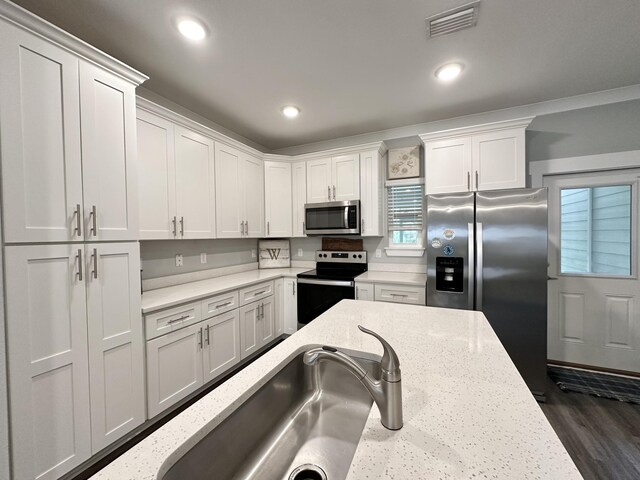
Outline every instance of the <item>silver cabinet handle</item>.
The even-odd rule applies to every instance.
[[[471,179],[470,172],[467,172],[467,183],[468,191],[471,191]]]
[[[249,234],[248,224],[248,220],[246,221],[245,222],[245,235],[248,236]]]
[[[181,236],[184,236],[184,218],[185,217],[181,216],[180,223],[180,230]]]
[[[267,290],[263,290],[259,292],[257,292],[253,295],[256,296],[257,296],[265,293],[266,291]]]
[[[333,189],[333,200],[336,200],[336,188],[334,184]]]
[[[206,336],[205,341],[207,346],[211,345],[210,344],[210,327],[211,326],[207,325],[206,330]]]
[[[359,299],[359,288],[357,285],[355,288],[355,299]]]
[[[478,190],[479,186],[479,177],[478,170],[476,170],[475,173],[475,182],[476,190]]]
[[[241,236],[244,235],[244,221],[240,221],[242,222],[240,223],[241,227],[240,232]]]
[[[171,220],[172,226],[172,232],[174,237],[177,236],[177,218],[178,217],[174,216],[172,222]]]
[[[306,228],[305,223],[303,220],[302,225],[302,230],[304,234]]]
[[[198,332],[198,345],[201,350],[203,347],[203,335],[202,328],[200,328]]]
[[[74,214],[76,217],[76,225],[75,229],[74,229],[77,234],[78,238],[82,236],[82,217],[81,208],[80,204],[76,204],[76,209]]]
[[[230,305],[234,302],[230,301],[219,305],[215,306],[215,309],[217,309],[225,307]]]
[[[330,186],[326,187],[328,188],[328,200],[331,200],[331,191]]]
[[[262,303],[261,306],[261,318],[264,319],[264,303]]]
[[[364,233],[364,227],[365,221],[363,217],[361,220],[361,233]]]
[[[92,225],[90,230],[93,236],[97,236],[97,215],[96,206],[94,205],[93,204],[90,214],[91,221]]]
[[[94,248],[92,258],[93,256],[93,278],[96,279],[98,278],[98,253],[97,248]]]
[[[78,263],[78,270],[76,274],[78,278],[79,282],[83,280],[83,266],[82,253],[82,249],[78,249],[77,252],[76,259]]]
[[[391,293],[390,295],[394,297],[402,297],[402,298],[410,296],[407,294],[401,294]]]
[[[267,221],[267,235],[271,234],[270,233],[270,223],[271,222]]]
[[[183,315],[183,316],[167,321],[167,324],[170,324],[182,321],[186,319],[190,318],[190,315]]]
[[[292,288],[293,294],[295,297],[296,293],[296,285],[295,281],[293,282],[292,283]]]

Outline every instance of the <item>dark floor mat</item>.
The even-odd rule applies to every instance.
[[[640,404],[640,379],[624,377],[597,372],[552,366],[548,366],[548,372],[550,377],[557,384],[561,390],[588,394],[599,397],[614,399],[619,401]]]

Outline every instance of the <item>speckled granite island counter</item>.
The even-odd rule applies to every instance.
[[[467,479],[476,478],[569,480],[582,478],[482,313],[416,306],[345,300],[280,344],[179,415],[95,475],[94,479],[147,480],[159,478],[190,448],[221,422],[293,357],[306,350],[309,345],[330,345],[382,355],[382,348],[375,339],[358,331],[357,325],[361,324],[381,334],[395,349],[400,359],[403,385],[404,427],[398,431],[390,431],[381,426],[377,406],[373,406],[352,463],[347,479]]]

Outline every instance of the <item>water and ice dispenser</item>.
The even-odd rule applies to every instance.
[[[463,257],[436,257],[436,291],[463,293],[464,260]]]

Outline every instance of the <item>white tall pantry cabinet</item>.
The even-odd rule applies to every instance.
[[[140,261],[138,240],[135,89],[146,77],[10,3],[2,2],[0,6],[0,155],[2,179],[8,373],[12,474],[14,479],[57,479],[145,421],[142,321],[140,317]]]

